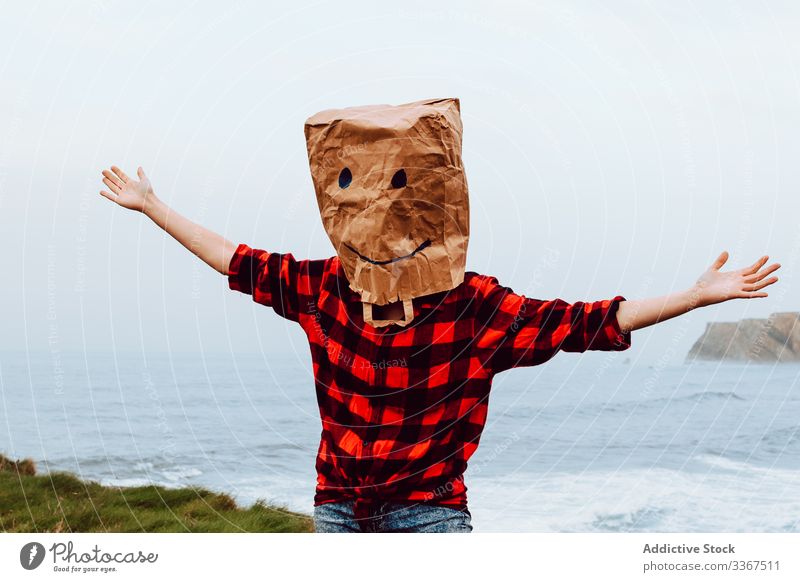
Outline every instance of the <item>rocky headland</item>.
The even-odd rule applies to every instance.
[[[800,362],[800,312],[781,312],[772,314],[766,319],[746,319],[736,322],[711,322],[707,324],[705,331],[692,347],[687,356],[687,360],[721,360],[767,362]]]

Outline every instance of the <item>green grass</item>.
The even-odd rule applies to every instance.
[[[70,473],[58,472],[36,475],[34,462],[27,459],[15,462],[0,454],[0,531],[11,532],[311,532],[313,528],[311,517],[267,505],[260,500],[248,508],[239,508],[230,496],[198,488],[166,488],[152,485],[137,487],[107,487],[91,481],[83,481]]]

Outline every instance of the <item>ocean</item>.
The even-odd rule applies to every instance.
[[[800,365],[699,362],[682,365],[642,365],[621,353],[559,354],[545,365],[507,371],[495,377],[485,432],[465,477],[475,531],[599,532],[797,532],[800,527]],[[314,461],[321,429],[307,354],[165,354],[46,352],[0,352],[0,452],[13,458],[33,457],[40,471],[63,469],[105,484],[132,485],[198,486],[230,494],[243,506],[259,499],[310,514],[315,484]]]

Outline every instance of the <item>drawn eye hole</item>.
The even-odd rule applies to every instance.
[[[391,184],[393,188],[401,188],[406,186],[407,182],[407,177],[404,169],[400,169],[392,176]]]
[[[351,184],[352,180],[352,174],[348,167],[344,167],[341,171],[338,179],[339,187],[343,189],[347,188]]]

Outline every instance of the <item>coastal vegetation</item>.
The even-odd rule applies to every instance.
[[[239,507],[230,496],[195,487],[171,488],[154,485],[131,487],[105,486],[93,481],[86,481],[66,472],[37,473],[34,462],[29,459],[14,461],[0,454],[0,532],[162,532],[313,532],[311,517],[258,501],[248,508]]]

